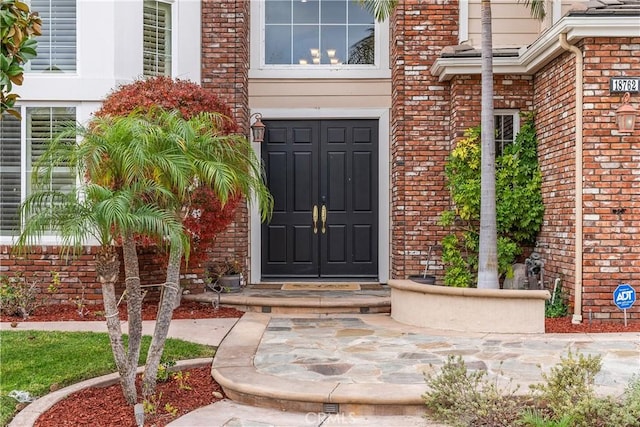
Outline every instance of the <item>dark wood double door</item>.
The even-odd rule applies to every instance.
[[[269,188],[274,198],[274,209],[271,221],[262,225],[262,279],[376,279],[378,275],[378,120],[265,120],[266,134],[261,148]]]

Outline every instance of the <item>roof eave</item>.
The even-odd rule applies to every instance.
[[[598,16],[565,16],[551,28],[545,32],[530,46],[521,48],[519,57],[507,58],[494,58],[494,74],[519,74],[532,75],[549,62],[561,54],[565,50],[560,46],[559,35],[563,33],[567,34],[567,40],[573,44],[586,37],[638,37],[638,16],[610,16],[606,17]],[[431,73],[441,81],[447,81],[457,75],[474,74],[481,74],[481,57],[458,57],[438,58],[431,67]]]

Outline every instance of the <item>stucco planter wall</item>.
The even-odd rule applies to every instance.
[[[544,305],[546,300],[550,298],[550,293],[545,290],[502,290],[448,287],[415,283],[410,280],[389,280],[391,291],[391,317],[395,320],[409,325],[439,329],[469,332],[520,333],[544,333],[545,328],[544,315]]]

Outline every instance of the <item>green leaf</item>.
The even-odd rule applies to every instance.
[[[4,54],[0,54],[0,70],[5,71],[5,73],[8,69],[11,63],[11,62]]]

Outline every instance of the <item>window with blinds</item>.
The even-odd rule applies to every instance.
[[[22,134],[21,121],[5,113],[0,121],[0,236],[9,236],[18,234],[20,230],[19,208],[22,201],[23,193],[27,194],[34,190],[31,187],[31,179],[34,165],[47,147],[48,143],[60,129],[60,125],[76,121],[75,107],[35,107],[25,109],[22,114],[25,121],[26,135]],[[45,189],[65,192],[70,190],[76,185],[74,173],[68,168],[61,167],[53,169],[49,187]],[[22,155],[24,149],[26,162],[22,164]],[[75,143],[75,139],[71,138],[67,141],[71,144]]]
[[[144,0],[143,19],[143,76],[171,76],[171,5],[160,1],[150,0]]]
[[[21,135],[20,120],[5,113],[0,120],[0,231],[1,236],[16,234],[19,229],[19,221],[18,210],[21,199]]]
[[[501,155],[507,145],[513,144],[516,136],[519,131],[519,112],[502,112],[498,111],[494,116],[495,126],[496,132],[495,137],[496,151],[496,155]]]
[[[75,123],[76,117],[74,107],[44,107],[42,108],[27,108],[27,136],[26,140],[27,152],[27,163],[26,167],[27,175],[27,182],[31,183],[33,167],[47,147],[48,142],[59,132],[64,124]],[[70,191],[75,184],[75,177],[69,168],[62,167],[53,169],[52,175],[48,181],[49,187],[43,190],[58,191]],[[34,190],[31,185],[27,185],[27,192]],[[68,143],[75,143],[74,139],[70,139]]]
[[[31,9],[39,14],[42,20],[42,35],[37,38],[37,56],[29,62],[28,69],[34,72],[76,72],[76,66],[76,0],[31,0]]]

